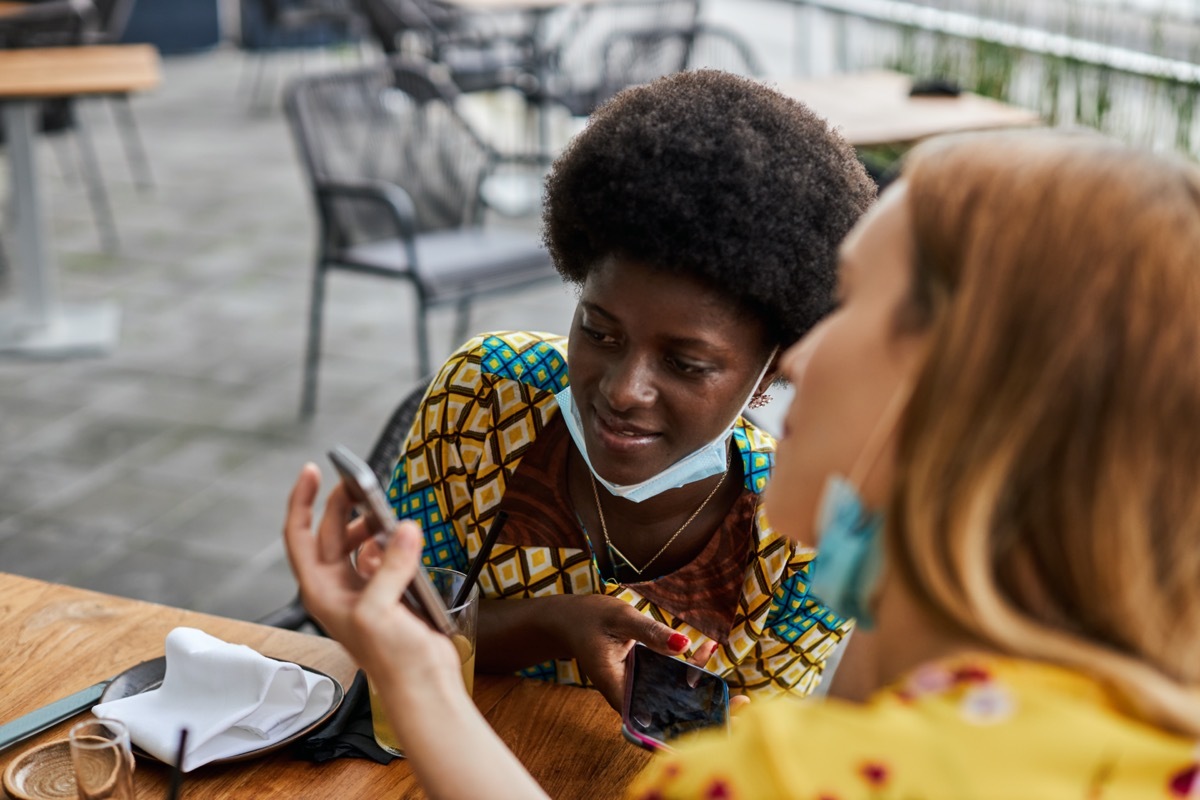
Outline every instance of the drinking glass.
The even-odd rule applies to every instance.
[[[427,572],[434,587],[448,607],[450,617],[456,622],[459,632],[452,640],[460,658],[462,679],[469,695],[473,692],[477,620],[479,601],[479,586],[473,586],[466,600],[459,606],[449,608],[467,577],[461,572],[439,568],[428,568]],[[403,748],[386,717],[380,699],[368,680],[374,739],[380,748],[396,756],[404,756]]]
[[[79,800],[135,800],[132,779],[134,763],[128,730],[124,724],[116,720],[94,719],[75,724],[69,731],[70,750]]]

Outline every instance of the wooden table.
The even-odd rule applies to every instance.
[[[0,661],[0,724],[163,653],[165,635],[176,626],[194,626],[229,642],[246,644],[267,655],[303,663],[326,672],[348,687],[356,669],[348,654],[333,640],[91,592],[0,572],[0,638],[6,649]],[[596,691],[506,677],[478,675],[474,699],[491,724],[554,798],[600,798],[617,796],[650,756],[622,740],[619,718]],[[187,800],[207,798],[391,798],[423,796],[407,761],[399,760],[385,767],[363,759],[340,759],[317,766],[280,752],[253,761],[202,767],[185,776],[183,796]],[[134,779],[139,799],[164,798],[170,772],[161,765],[139,761]],[[26,748],[65,736],[72,720],[0,752],[0,772]]]
[[[14,229],[11,235],[19,295],[16,308],[0,309],[0,352],[49,357],[109,351],[116,344],[119,319],[117,307],[111,304],[65,307],[58,304],[54,261],[48,249],[42,201],[35,162],[34,142],[41,100],[86,95],[120,94],[152,88],[159,82],[158,52],[151,45],[113,45],[0,50],[0,106],[11,166]]]
[[[775,85],[778,90],[805,103],[817,114],[825,119],[855,147],[895,144],[908,144],[939,134],[986,129],[1035,126],[1042,122],[1037,114],[1031,111],[965,92],[956,97],[910,97],[911,77],[891,71],[871,71],[810,79],[785,79]]]

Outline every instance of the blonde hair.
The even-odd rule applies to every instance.
[[[1200,491],[1200,173],[1190,165],[1139,152],[1097,137],[1044,133],[980,135],[931,143],[914,151],[904,171],[916,247],[913,293],[906,315],[931,332],[929,355],[917,378],[899,437],[897,475],[888,527],[890,562],[928,605],[968,633],[1015,655],[1054,662],[1091,673],[1117,689],[1136,713],[1167,729],[1200,736]]]

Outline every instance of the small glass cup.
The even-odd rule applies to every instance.
[[[119,721],[108,719],[92,719],[74,725],[69,732],[70,752],[79,800],[134,800],[133,778],[134,762],[128,729]]]
[[[463,682],[469,695],[473,692],[477,622],[480,592],[476,583],[465,601],[457,607],[448,608],[450,616],[458,626],[459,634],[452,639],[460,658]],[[378,746],[390,754],[403,757],[404,753],[402,746],[386,717],[382,704],[373,687],[368,681],[368,687],[372,717],[373,735]],[[426,568],[431,581],[445,603],[449,607],[467,577],[461,572],[439,568]]]

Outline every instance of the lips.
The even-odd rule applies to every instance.
[[[636,452],[653,444],[660,438],[660,434],[644,427],[636,426],[597,412],[593,412],[592,428],[600,445],[609,450],[620,453]]]

